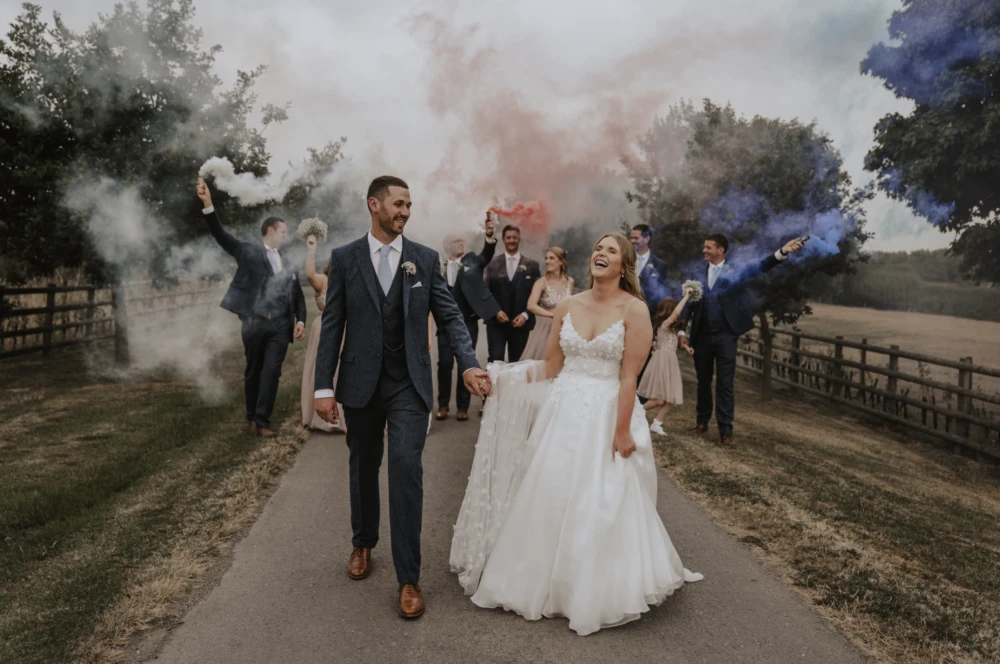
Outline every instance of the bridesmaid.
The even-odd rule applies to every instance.
[[[336,424],[327,423],[314,413],[314,393],[315,367],[322,324],[318,320],[311,326],[302,378],[301,399],[302,421],[304,426],[314,430],[329,432],[346,432],[346,424],[342,408],[338,405],[338,419]],[[308,251],[305,267],[305,274],[314,291],[318,308],[321,314],[325,306],[327,279],[330,267],[328,264],[323,274],[317,274],[315,261],[316,247],[316,238],[310,235],[306,240]],[[336,384],[337,378],[335,374],[332,387]]]
[[[565,252],[561,247],[554,246],[547,249],[545,255],[545,275],[535,283],[530,294],[527,308],[536,318],[535,326],[531,332],[520,360],[544,360],[552,324],[554,310],[559,301],[573,294],[574,280],[567,276],[568,265]]]

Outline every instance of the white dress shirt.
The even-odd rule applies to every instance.
[[[457,280],[458,271],[462,268],[460,259],[455,259],[453,260],[448,260],[446,271],[447,282],[449,287],[454,287]]]
[[[641,275],[649,260],[650,254],[647,248],[646,254],[637,254],[636,271],[637,276]]]
[[[389,245],[392,249],[389,253],[388,259],[390,268],[394,276],[401,259],[403,243],[402,235],[398,235]],[[376,275],[378,275],[379,265],[381,258],[381,248],[384,246],[382,242],[375,238],[369,230],[367,237],[372,263]]]
[[[270,247],[265,244],[266,255],[275,275],[279,274],[283,269],[282,261],[279,252],[274,248]]]
[[[509,280],[513,281],[518,267],[520,263],[521,256],[519,252],[513,255],[509,254],[505,254],[507,275]]]

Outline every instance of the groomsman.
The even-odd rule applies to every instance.
[[[715,413],[722,445],[733,446],[734,394],[734,381],[737,357],[737,344],[739,337],[754,328],[753,315],[755,308],[752,298],[746,287],[752,280],[780,263],[803,246],[802,239],[791,240],[772,255],[738,269],[727,263],[728,239],[721,232],[707,236],[703,246],[703,255],[708,264],[706,271],[699,279],[703,283],[704,295],[699,301],[687,304],[681,314],[682,328],[690,321],[697,380],[696,434],[705,434],[713,411],[713,374],[715,379]],[[686,348],[689,343],[684,331],[680,331],[680,348]]]
[[[526,309],[533,285],[540,277],[539,263],[522,256],[519,250],[520,240],[520,229],[516,226],[507,224],[503,229],[502,236],[505,252],[488,264],[484,276],[487,287],[501,309],[496,315],[486,321],[489,361],[504,361],[515,362],[519,360],[535,323],[535,317]]]
[[[203,213],[211,233],[220,246],[237,260],[237,270],[220,306],[237,314],[242,324],[242,338],[246,358],[245,381],[245,404],[250,433],[269,438],[276,436],[270,423],[283,364],[289,343],[305,338],[306,305],[297,269],[280,251],[287,237],[285,221],[272,216],[262,223],[260,243],[241,241],[225,230],[213,204],[207,185],[199,178],[196,193],[204,206]]]
[[[649,309],[651,317],[655,315],[656,308],[661,300],[669,295],[669,290],[667,282],[667,263],[651,253],[650,248],[652,237],[652,229],[647,224],[637,224],[631,229],[630,238],[632,244],[636,251],[637,257],[636,270],[646,303]]]
[[[494,235],[495,221],[487,214],[485,225],[486,239],[482,253],[466,252],[464,236],[457,234],[449,234],[444,241],[446,260],[443,267],[448,287],[460,310],[471,337],[472,347],[476,347],[479,331],[478,319],[490,320],[500,312],[500,306],[489,291],[484,281],[484,269],[494,257],[497,241]],[[446,334],[439,328],[437,333],[438,345],[438,402],[439,408],[436,418],[441,421],[447,418],[451,395],[452,375],[456,357]],[[456,386],[457,421],[469,420],[468,412],[472,396],[460,379]]]

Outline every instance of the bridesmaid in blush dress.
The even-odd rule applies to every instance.
[[[335,425],[321,419],[314,411],[314,393],[315,367],[322,324],[317,320],[310,331],[302,379],[301,398],[302,424],[306,427],[316,431],[346,433],[346,424],[342,408],[338,403],[338,419]],[[316,238],[310,235],[307,239],[308,252],[305,267],[305,274],[314,291],[317,305],[320,313],[325,309],[328,265],[322,274],[317,274],[315,257],[316,251]],[[337,378],[335,374],[332,387],[336,385]]]
[[[564,298],[573,294],[574,280],[566,275],[568,267],[565,252],[561,247],[554,246],[547,249],[545,255],[545,274],[543,278],[536,281],[529,297],[527,308],[536,318],[535,326],[530,335],[521,357],[522,361],[544,359],[552,327],[553,313],[558,303]]]

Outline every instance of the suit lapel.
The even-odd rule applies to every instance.
[[[258,250],[267,269],[269,273],[272,277],[275,276],[275,273],[272,265],[269,259],[266,246],[262,244],[258,246]]]
[[[355,256],[359,263],[359,267],[361,274],[376,310],[380,312],[378,293],[376,283],[376,275],[372,264],[367,237],[367,235],[356,243],[355,252]]]
[[[410,286],[408,276],[406,272],[401,268],[405,263],[409,261],[410,250],[409,241],[403,236],[402,251],[399,266],[397,269],[401,274],[403,292],[404,320],[408,316],[410,293]]]

